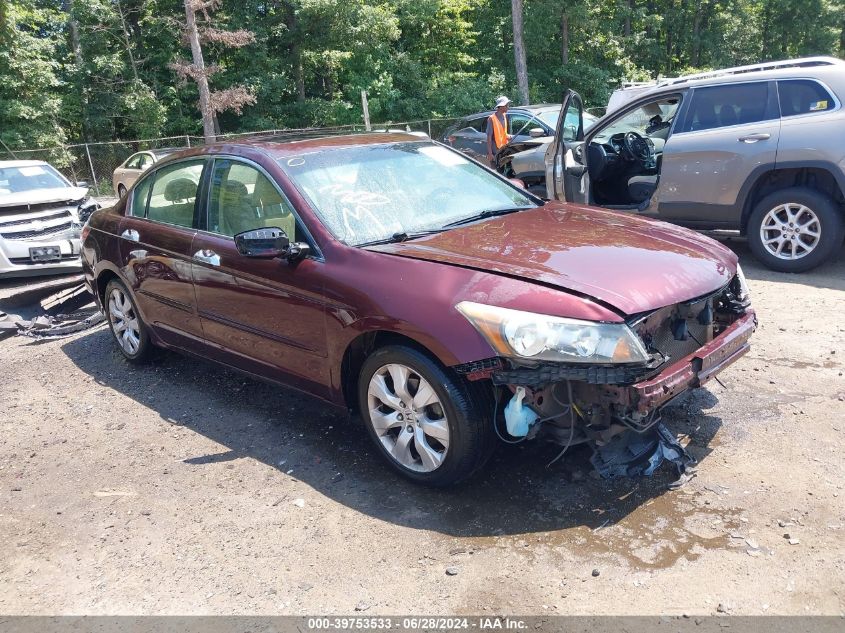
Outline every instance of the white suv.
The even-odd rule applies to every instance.
[[[99,205],[96,201],[89,197],[86,183],[72,184],[53,167],[42,161],[21,160],[17,161],[0,161],[0,277],[8,277],[81,271],[80,254],[80,231],[82,224]]]

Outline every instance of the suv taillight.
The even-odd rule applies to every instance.
[[[81,242],[84,243],[87,238],[89,234],[91,229],[89,224],[87,221],[83,226],[80,232],[80,234]]]

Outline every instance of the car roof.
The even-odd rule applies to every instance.
[[[7,168],[20,167],[41,165],[48,165],[48,163],[44,161],[36,160],[14,160],[10,161],[0,161],[0,168]]]
[[[547,111],[558,110],[561,108],[561,104],[533,104],[535,105],[517,106],[513,106],[509,108],[509,112],[513,113],[518,111],[527,112],[534,114]],[[489,110],[468,115],[460,118],[469,119],[484,116],[488,116],[494,112],[494,110]]]
[[[829,57],[807,57],[717,70],[658,81],[654,87],[640,93],[637,98],[689,88],[755,81],[764,81],[774,79],[785,79],[810,78],[823,79],[830,76],[841,77],[845,66],[845,60]]]
[[[327,136],[293,140],[270,137],[248,138],[235,141],[225,141],[178,151],[171,154],[173,159],[210,154],[230,153],[236,148],[252,148],[278,158],[335,149],[370,146],[415,143],[432,143],[430,138],[404,132],[395,132],[381,133],[377,132]]]

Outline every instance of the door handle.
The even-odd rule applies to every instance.
[[[763,140],[768,140],[772,136],[768,133],[755,133],[739,137],[738,141],[750,144]]]
[[[193,258],[199,261],[209,264],[213,266],[220,266],[220,256],[213,251],[206,249],[202,249],[193,254]]]
[[[138,242],[140,239],[139,233],[133,229],[126,229],[121,233],[121,237],[133,241]]]

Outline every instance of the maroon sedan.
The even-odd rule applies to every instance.
[[[396,470],[417,481],[441,486],[463,480],[483,465],[498,439],[510,442],[546,438],[564,447],[584,442],[593,448],[593,465],[604,476],[652,472],[665,457],[683,468],[690,459],[659,420],[663,405],[702,384],[745,353],[756,322],[735,254],[708,238],[682,228],[601,209],[543,201],[459,153],[426,139],[404,134],[370,134],[293,142],[220,144],[178,153],[152,167],[116,206],[96,212],[83,230],[83,262],[88,284],[106,315],[119,349],[130,362],[146,361],[155,345],[197,354],[244,372],[290,386],[360,414],[377,449]]]

